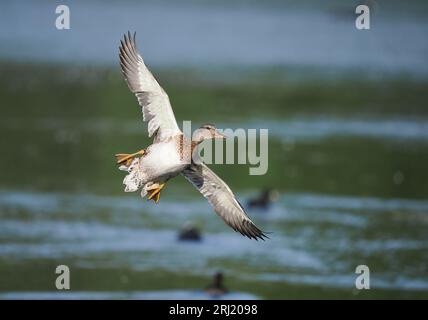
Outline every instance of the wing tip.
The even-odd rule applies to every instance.
[[[268,232],[259,231],[261,232],[255,236],[249,238],[251,239],[255,239],[257,241],[259,240],[266,241],[266,239],[270,240],[270,237],[266,235],[270,233]]]
[[[246,221],[246,223],[244,222],[243,224],[244,228],[241,228],[237,230],[235,230],[239,232],[250,239],[253,239],[257,241],[260,240],[266,241],[264,240],[269,239],[271,238],[266,234],[271,234],[271,232],[265,232],[258,228],[255,224],[250,221]]]
[[[132,35],[128,29],[127,33],[124,33],[123,35],[123,39],[120,39],[120,43],[119,47],[120,51],[124,51],[126,53],[130,53],[131,50],[137,52],[136,37],[136,31],[134,31]]]
[[[259,238],[260,239],[264,241],[267,239],[270,240],[270,237],[266,234],[270,234],[273,232],[267,232],[261,231],[260,235],[259,235],[258,239],[256,239],[257,242]]]

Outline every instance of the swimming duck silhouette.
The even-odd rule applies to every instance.
[[[247,207],[253,209],[260,209],[267,210],[273,202],[277,201],[279,196],[278,192],[275,190],[270,188],[266,188],[256,197],[249,200],[247,204]]]
[[[180,231],[179,234],[178,239],[181,241],[199,241],[202,239],[200,230],[195,226],[190,223],[186,223]]]
[[[213,279],[213,283],[208,286],[205,290],[206,293],[212,296],[219,296],[228,293],[229,291],[224,285],[223,280],[224,282],[224,277],[222,272],[218,272],[214,275]]]

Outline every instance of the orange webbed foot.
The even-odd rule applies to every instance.
[[[124,164],[127,166],[129,166],[132,162],[135,157],[144,155],[145,151],[144,149],[132,154],[126,154],[120,153],[115,155],[117,162],[118,165],[123,164]]]
[[[160,199],[161,190],[165,187],[165,183],[162,183],[164,184],[156,185],[151,189],[149,189],[150,194],[149,195],[148,200],[152,200],[156,203],[158,203]]]

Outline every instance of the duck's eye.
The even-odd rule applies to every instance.
[[[215,126],[211,124],[206,124],[202,126],[202,128],[210,130],[215,129]]]

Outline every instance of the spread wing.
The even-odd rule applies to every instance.
[[[209,202],[213,207],[215,212],[232,228],[243,235],[256,240],[261,239],[263,240],[268,237],[254,224],[245,212],[243,208],[234,195],[226,183],[204,164],[197,165],[193,163],[189,168],[184,170],[183,174],[201,193]]]
[[[129,32],[121,41],[120,52],[119,56],[121,68],[129,88],[136,96],[143,112],[144,121],[148,121],[148,132],[150,137],[156,133],[155,140],[163,140],[171,136],[181,133],[176,121],[168,96],[156,80],[145,64],[136,47],[135,32],[132,38]]]

